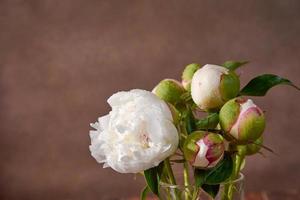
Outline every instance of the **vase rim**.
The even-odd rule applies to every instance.
[[[162,181],[161,182],[160,180],[159,185],[163,187],[176,188],[190,188],[196,186],[193,184],[188,186],[175,184],[166,183]],[[220,184],[232,183],[236,183],[244,180],[244,176],[245,177],[243,173],[239,173],[239,177],[232,181],[230,181],[230,180],[222,183]]]
[[[236,183],[244,180],[244,176],[245,177],[243,173],[239,173],[238,179],[237,177],[235,180],[231,181],[230,180],[223,183],[223,184],[230,183]]]

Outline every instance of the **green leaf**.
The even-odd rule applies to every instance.
[[[200,169],[195,169],[195,183],[198,187],[203,185],[204,184],[212,185],[216,185],[221,183],[227,180],[231,175],[233,171],[233,161],[231,157],[232,156],[225,152],[224,157],[214,168],[206,170]]]
[[[161,162],[157,167],[157,173],[159,179],[163,174],[164,172],[164,162]]]
[[[300,88],[294,85],[290,80],[280,77],[276,75],[270,74],[264,74],[254,78],[240,91],[240,95],[251,96],[264,96],[270,88],[271,88],[277,85],[289,85],[296,88],[296,89],[300,90]]]
[[[215,198],[219,191],[220,186],[219,184],[217,185],[210,185],[204,184],[203,186],[202,184],[202,189],[207,193],[213,198]]]
[[[151,192],[148,186],[144,186],[146,187],[142,190],[140,197],[140,200],[146,200],[147,195],[150,191]]]
[[[249,61],[227,61],[223,64],[222,65],[222,66],[227,68],[232,71],[233,71],[238,68],[242,66],[243,65],[247,64]]]
[[[158,181],[159,183],[158,176],[158,171],[157,167],[154,167],[144,171],[144,175],[148,186],[151,191],[158,196]]]
[[[231,175],[233,171],[233,161],[231,155],[230,156],[227,152],[226,154],[225,152],[223,160],[219,163],[213,168],[209,171],[206,177],[205,183],[214,185],[215,184],[219,184],[227,180]]]
[[[190,109],[187,113],[186,118],[185,116],[186,129],[188,134],[192,133],[196,128],[195,119],[193,114],[191,110]]]
[[[195,169],[194,173],[195,183],[196,187],[201,187],[205,182],[206,171],[205,170]]]
[[[196,121],[196,125],[197,129],[213,129],[218,125],[219,121],[219,117],[218,113],[212,113],[210,114],[206,117],[202,119]]]

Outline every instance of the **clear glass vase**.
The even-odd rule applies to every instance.
[[[211,199],[220,200],[244,200],[244,175],[240,174],[238,178],[235,180],[226,182],[221,184],[219,190],[219,191],[215,198],[213,198],[203,190],[198,188],[193,185],[188,186],[180,185],[173,185],[162,182],[160,184],[160,199],[163,200],[213,200]]]

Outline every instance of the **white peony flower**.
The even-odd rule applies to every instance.
[[[100,163],[104,163],[104,167],[110,167],[121,173],[137,173],[155,166],[175,152],[177,148],[179,140],[177,130],[173,124],[172,119],[172,115],[166,103],[150,92],[143,90],[135,89],[135,90],[119,92],[111,96],[108,101],[112,109],[109,114],[99,118],[97,122],[90,125],[97,130],[90,131],[91,142],[90,149],[92,156]]]

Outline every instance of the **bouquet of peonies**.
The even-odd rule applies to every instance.
[[[152,192],[160,199],[199,199],[199,195],[204,192],[214,198],[218,195],[222,199],[232,199],[236,190],[233,183],[238,177],[244,165],[245,156],[259,153],[262,148],[272,151],[263,145],[263,139],[262,135],[265,128],[265,119],[264,112],[253,101],[243,96],[264,96],[271,87],[281,84],[289,85],[299,89],[291,81],[272,74],[266,74],[258,76],[251,80],[244,88],[240,90],[240,80],[235,70],[248,62],[227,61],[221,66],[209,64],[202,66],[198,64],[189,64],[183,71],[181,83],[172,79],[162,80],[151,92],[139,89],[118,92],[109,97],[108,102],[112,109],[107,115],[100,117],[96,123],[90,124],[95,130],[90,131],[91,142],[90,149],[92,156],[100,163],[104,163],[103,167],[110,167],[119,173],[141,173],[145,178],[147,184],[141,195],[141,199],[145,199],[148,192]],[[176,177],[173,172],[175,163],[182,166],[182,173],[184,181],[182,190],[177,187]],[[162,193],[160,188],[166,186],[170,187]],[[220,192],[220,184],[224,188]]]

